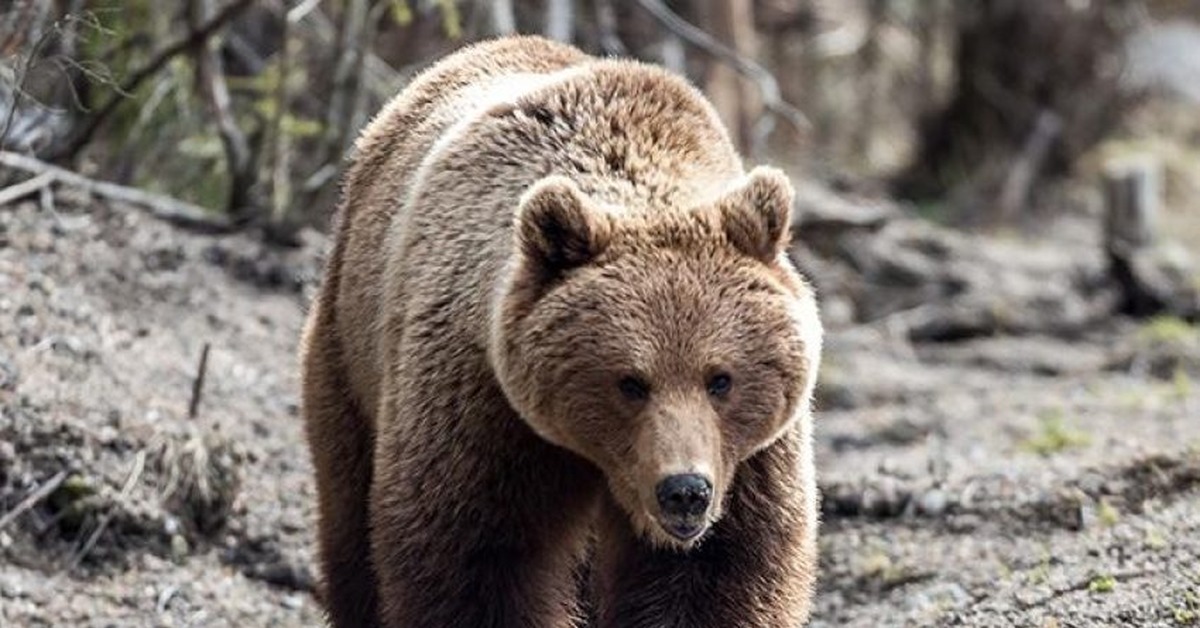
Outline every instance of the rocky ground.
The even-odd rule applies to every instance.
[[[967,238],[904,219],[866,230],[807,231],[808,245],[796,254],[826,292],[831,329],[820,396],[819,467],[825,493],[822,572],[815,626],[1200,626],[1200,375],[1200,330],[1174,318],[1137,322],[1108,319],[1103,310],[1112,298],[1095,283],[1100,262],[1088,234],[1042,242]],[[297,411],[296,342],[323,242],[315,236],[299,251],[266,250],[250,238],[187,235],[132,210],[75,198],[63,190],[54,208],[28,202],[0,208],[0,626],[217,625],[320,625],[320,612],[311,594],[313,489]],[[204,346],[210,346],[202,397],[194,418],[188,409]]]

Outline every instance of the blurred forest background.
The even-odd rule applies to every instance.
[[[1200,625],[1200,292],[1200,0],[0,0],[0,625],[309,625],[320,622],[311,570],[311,473],[296,417],[295,342],[328,242],[324,234],[356,134],[385,101],[434,60],[470,42],[507,33],[540,33],[599,55],[634,56],[684,73],[710,97],[748,160],[783,166],[798,185],[792,256],[818,287],[829,338],[819,389],[818,464],[823,494],[822,580],[815,625]]]
[[[338,173],[358,129],[388,98],[431,61],[471,41],[507,33],[541,33],[598,54],[629,55],[661,64],[688,76],[710,96],[748,157],[781,163],[810,178],[889,191],[932,218],[970,225],[1017,224],[1040,209],[1076,206],[1063,179],[1093,175],[1100,159],[1131,141],[1150,142],[1180,130],[1160,118],[1138,119],[1140,95],[1148,89],[1174,91],[1194,102],[1197,95],[1195,17],[1200,8],[1193,0],[982,0],[976,3],[941,0],[732,0],[720,2],[665,2],[658,0],[342,0],[171,0],[10,0],[0,12],[2,146],[101,179],[161,193],[213,210],[214,216],[239,224],[270,225],[283,242],[302,224],[321,224],[335,198]],[[1171,193],[1193,194],[1194,148],[1167,155]]]

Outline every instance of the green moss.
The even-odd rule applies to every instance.
[[[1187,371],[1178,364],[1174,371],[1171,383],[1171,396],[1177,400],[1182,400],[1186,399],[1191,395],[1192,389],[1192,383]]]
[[[1097,517],[1101,525],[1105,527],[1112,527],[1120,520],[1120,512],[1107,500],[1101,500],[1098,506],[1097,513]]]
[[[1180,318],[1175,316],[1164,315],[1153,318],[1144,324],[1139,331],[1139,338],[1144,342],[1157,345],[1166,345],[1193,342],[1200,339],[1200,330]]]
[[[1145,532],[1145,538],[1144,540],[1147,547],[1153,550],[1161,550],[1167,548],[1169,544],[1167,540],[1157,528],[1148,528]]]
[[[1090,443],[1090,435],[1068,426],[1060,409],[1053,409],[1042,413],[1039,417],[1039,427],[1036,433],[1021,443],[1021,449],[1044,456],[1049,456],[1066,450],[1085,446]]]
[[[1187,626],[1200,625],[1200,591],[1188,591],[1184,593],[1183,600],[1171,610],[1176,624],[1182,626]]]
[[[1110,575],[1099,575],[1092,578],[1088,586],[1088,590],[1093,593],[1110,593],[1115,589],[1116,581],[1114,577]]]

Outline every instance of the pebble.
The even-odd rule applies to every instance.
[[[179,534],[175,534],[171,536],[170,545],[170,551],[171,559],[178,563],[183,562],[186,558],[190,549],[189,544],[185,537]]]
[[[293,595],[287,595],[282,598],[281,603],[282,606],[289,609],[298,609],[303,605],[303,601],[299,596]]]
[[[918,502],[918,508],[920,513],[926,516],[933,517],[939,517],[945,513],[949,504],[949,499],[945,492],[940,489],[935,488],[929,490],[922,494]]]
[[[0,357],[0,390],[14,390],[18,381],[20,373],[17,367],[7,359]]]
[[[0,581],[0,596],[8,598],[19,598],[24,597],[28,594],[16,574],[3,577]]]

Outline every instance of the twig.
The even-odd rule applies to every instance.
[[[89,536],[78,552],[71,558],[69,570],[73,571],[86,558],[110,523],[114,515],[114,509],[117,504],[122,504],[127,501],[144,469],[146,454],[145,450],[139,450],[135,457],[133,465],[120,492],[115,501],[101,517],[97,526]]]
[[[762,96],[763,106],[773,115],[764,117],[760,122],[759,135],[769,134],[774,115],[781,117],[802,134],[808,132],[812,126],[809,120],[796,108],[783,100],[778,83],[772,74],[761,65],[718,41],[709,34],[678,16],[660,0],[637,0],[639,4],[667,28],[695,46],[722,60],[756,83]]]
[[[0,206],[6,205],[23,198],[48,186],[54,181],[55,177],[53,173],[48,172],[44,172],[31,178],[0,190]]]
[[[52,155],[52,161],[73,158],[91,139],[102,123],[106,121],[124,100],[124,94],[131,94],[146,80],[157,73],[175,57],[205,41],[217,31],[251,5],[252,0],[233,0],[230,4],[226,5],[209,20],[183,37],[164,47],[145,64],[130,74],[117,90],[87,121],[78,133],[74,135],[64,148]]]
[[[0,517],[0,530],[4,529],[23,514],[33,508],[60,487],[68,476],[68,471],[64,470],[58,472],[26,497],[11,510]]]
[[[195,420],[198,415],[199,406],[202,396],[206,374],[208,358],[210,349],[210,343],[206,342],[203,346],[197,370],[196,376],[193,381],[192,390],[188,414],[190,419]]]
[[[6,151],[0,151],[0,165],[38,175],[50,173],[55,181],[80,189],[93,195],[133,205],[145,209],[154,216],[176,226],[206,233],[225,233],[233,231],[236,227],[227,220],[211,215],[205,209],[187,202],[138,189],[88,178],[63,168],[46,163],[34,158]]]

